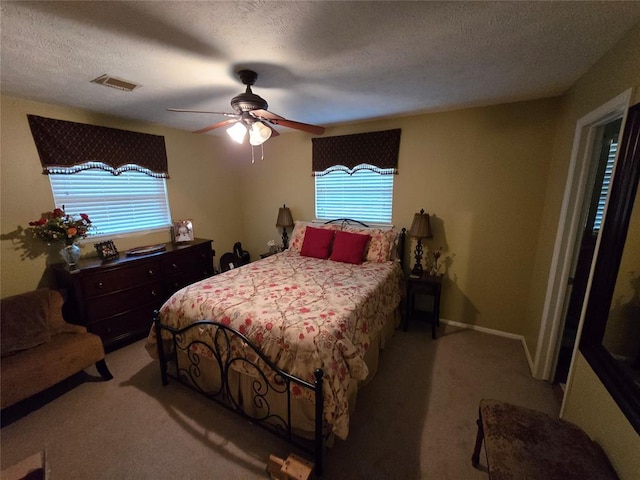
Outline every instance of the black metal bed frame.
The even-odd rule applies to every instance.
[[[315,380],[313,384],[298,378],[283,371],[274,364],[244,335],[232,328],[219,322],[207,320],[199,321],[179,329],[162,324],[159,319],[159,311],[153,313],[161,375],[163,385],[167,385],[170,377],[265,429],[314,457],[316,474],[321,474],[324,456],[324,437],[327,430],[324,420],[323,369],[316,369],[314,373]],[[313,445],[309,446],[310,441],[294,435],[291,415],[292,397],[291,388],[294,384],[313,393],[315,405],[315,427]],[[250,400],[262,413],[256,416],[248,414],[239,399],[235,398],[229,383],[229,373],[236,365],[240,366],[240,371],[248,369],[256,373],[252,382],[252,396]],[[200,345],[210,352],[219,369],[220,377],[220,385],[214,391],[207,391],[197,382],[202,373],[200,367],[201,360],[200,355],[191,349],[196,345]],[[285,417],[273,413],[267,396],[270,392],[284,396],[287,405]],[[213,346],[202,340],[188,340],[186,333],[195,328],[210,330],[210,336],[213,340]],[[170,373],[168,366],[170,360],[165,353],[162,338],[162,331],[170,332],[172,349],[171,358],[175,363],[175,373]],[[188,361],[186,366],[181,364],[179,352],[184,353]]]
[[[211,399],[237,414],[297,447],[314,458],[316,474],[320,475],[323,469],[325,442],[329,429],[324,419],[323,369],[316,369],[314,373],[315,381],[310,383],[287,373],[279,368],[267,357],[243,334],[228,326],[213,320],[199,321],[180,329],[161,324],[157,309],[153,318],[162,382],[166,386],[170,377]],[[311,392],[315,403],[315,429],[312,442],[294,434],[291,415],[292,389],[293,384]],[[229,384],[229,373],[238,363],[255,373],[252,383],[252,404],[264,413],[257,416],[248,414],[239,400],[234,397]],[[218,366],[220,375],[220,385],[215,391],[207,391],[198,384],[201,373],[200,365],[201,361],[200,355],[191,349],[197,344],[208,350]],[[267,396],[270,392],[284,396],[287,405],[285,418],[272,413]],[[209,337],[213,339],[214,346],[202,340],[189,340],[188,332],[194,328],[201,329],[209,329]],[[399,235],[398,254],[401,266],[404,262],[404,251],[406,230],[404,227]],[[169,357],[165,351],[162,336],[162,331],[170,333],[172,350]],[[343,227],[351,222],[367,227],[364,223],[348,219],[337,219],[325,223],[341,223]],[[179,352],[183,352],[188,361],[188,365],[181,365]],[[169,361],[175,361],[175,373],[169,372]]]

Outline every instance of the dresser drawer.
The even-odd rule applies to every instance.
[[[146,262],[140,265],[133,265],[123,268],[102,271],[86,275],[82,279],[82,287],[85,297],[92,297],[102,295],[142,284],[158,281],[160,278],[160,261],[154,262]]]
[[[171,276],[178,276],[180,277],[191,276],[195,278],[203,278],[213,273],[209,246],[205,245],[191,250],[175,254],[168,258],[163,259],[161,263],[162,272],[165,278]]]
[[[87,324],[124,312],[138,308],[141,306],[151,304],[157,307],[165,300],[165,292],[164,285],[160,280],[153,283],[128,289],[119,292],[115,294],[91,298],[87,302]]]
[[[120,314],[100,321],[87,326],[89,331],[100,336],[106,347],[116,342],[124,339],[128,337],[141,337],[149,333],[153,322],[153,314],[154,308],[151,304],[143,307]]]
[[[182,288],[186,286],[208,277],[209,275],[202,275],[201,272],[196,272],[199,274],[189,274],[177,275],[172,277],[165,280],[165,286],[168,292],[170,292],[169,296],[173,293]]]

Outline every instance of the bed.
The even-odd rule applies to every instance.
[[[355,406],[358,388],[374,377],[379,353],[398,325],[403,276],[401,265],[405,231],[371,228],[342,220],[320,225],[296,221],[289,249],[260,260],[192,284],[174,293],[156,314],[146,344],[149,353],[160,360],[161,377],[165,385],[170,376],[289,441],[314,457],[317,471],[322,469],[324,444],[334,436],[346,440],[349,429],[349,417]]]

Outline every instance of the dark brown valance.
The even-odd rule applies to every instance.
[[[44,174],[65,174],[74,173],[89,168],[103,168],[117,175],[127,170],[139,170],[156,177],[168,178],[168,165],[164,137],[160,136],[48,118],[32,115],[27,115],[30,127],[40,158]]]
[[[312,139],[312,172],[321,172],[333,166],[342,165],[351,170],[358,165],[365,164],[373,165],[381,169],[397,169],[401,129],[390,130]]]

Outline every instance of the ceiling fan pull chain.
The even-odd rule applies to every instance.
[[[252,162],[250,163],[254,164],[255,163],[254,152],[254,147],[252,144],[251,148],[252,158]]]
[[[261,144],[261,160],[264,160],[264,144],[265,143]]]

